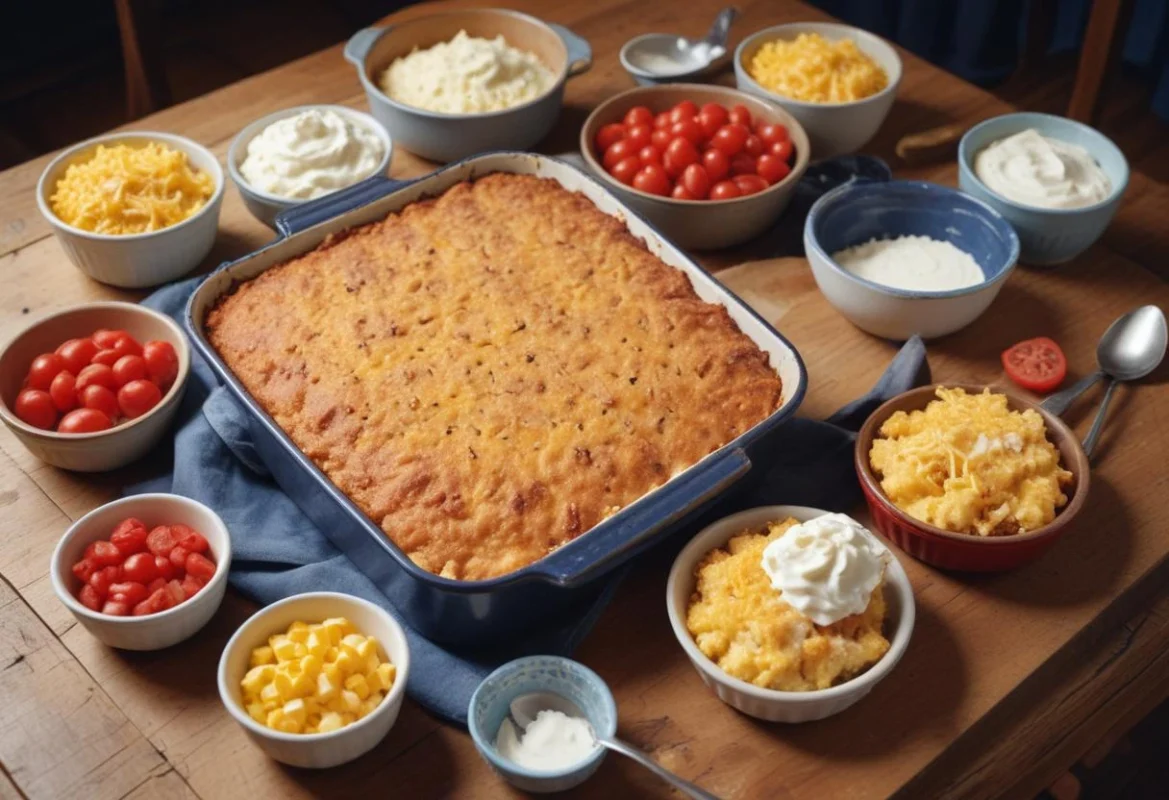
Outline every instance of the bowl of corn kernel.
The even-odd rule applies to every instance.
[[[273,759],[295,767],[327,768],[351,761],[375,747],[394,725],[404,698],[409,669],[409,650],[403,629],[388,612],[369,602],[347,594],[323,592],[295,595],[264,608],[245,622],[227,643],[218,666],[218,688],[225,707],[257,746]]]
[[[745,39],[736,50],[733,63],[738,87],[780,105],[800,122],[809,136],[814,160],[858,150],[872,139],[890,112],[902,74],[901,60],[892,46],[876,35],[848,25],[829,23],[794,23],[766,28]]]
[[[90,139],[65,150],[48,164],[38,182],[36,203],[68,256],[80,270],[99,282],[126,288],[143,288],[169,282],[196,268],[215,243],[224,189],[224,173],[215,155],[189,138],[158,132],[120,132]]]

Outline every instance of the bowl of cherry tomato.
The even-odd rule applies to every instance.
[[[132,650],[153,650],[171,646],[193,635],[212,618],[224,596],[231,559],[230,535],[221,518],[204,504],[178,495],[161,493],[130,496],[98,507],[75,522],[66,532],[54,550],[49,575],[58,598],[90,633],[109,646]]]
[[[190,369],[190,350],[180,328],[169,318],[144,306],[120,302],[98,302],[63,310],[35,322],[0,350],[0,418],[35,456],[56,467],[85,472],[105,471],[131,463],[152,449],[162,437],[177,411]]]
[[[689,249],[717,249],[745,242],[774,224],[787,206],[808,164],[810,149],[804,129],[791,115],[769,102],[732,88],[695,84],[674,84],[632,89],[610,98],[594,110],[581,129],[580,148],[586,163],[616,195],[678,245]]]

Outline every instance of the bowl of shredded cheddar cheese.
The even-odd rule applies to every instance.
[[[215,242],[225,177],[216,157],[209,150],[186,138],[158,132],[125,132],[93,138],[65,150],[47,166],[38,183],[37,200],[41,212],[53,228],[64,250],[77,267],[99,282],[127,288],[141,288],[169,282],[198,266]]]
[[[744,40],[735,51],[734,63],[737,87],[779,104],[802,124],[810,139],[815,159],[859,150],[873,137],[889,113],[901,78],[901,62],[894,48],[877,36],[852,26],[828,23],[796,23],[765,28]]]

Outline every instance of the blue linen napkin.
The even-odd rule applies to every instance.
[[[238,591],[264,605],[301,592],[328,590],[350,593],[380,605],[396,617],[406,630],[413,662],[406,691],[414,700],[441,717],[464,724],[470,696],[481,680],[497,666],[518,657],[537,653],[569,655],[589,631],[613,595],[624,570],[610,577],[597,597],[518,641],[503,643],[489,652],[463,651],[433,643],[413,630],[369,579],[341,553],[276,485],[252,444],[246,414],[197,353],[192,352],[192,374],[177,417],[173,449],[156,453],[156,477],[127,488],[126,494],[163,491],[185,495],[212,507],[224,520],[232,534],[233,558],[229,581]],[[845,511],[860,501],[860,491],[852,467],[852,446],[856,431],[870,412],[884,400],[929,380],[923,343],[916,337],[907,342],[873,390],[823,422],[799,418],[788,421],[779,435],[783,442],[773,462],[757,464],[749,474],[747,488],[703,517],[721,516],[743,506],[791,503]],[[201,276],[162,288],[143,302],[148,306],[178,319]]]

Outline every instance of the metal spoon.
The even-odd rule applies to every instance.
[[[1113,322],[1102,336],[1097,349],[1098,370],[1082,378],[1069,388],[1048,397],[1040,406],[1054,414],[1062,415],[1076,399],[1102,378],[1109,377],[1119,380],[1135,380],[1149,374],[1158,366],[1166,351],[1167,328],[1164,313],[1156,306],[1146,305],[1122,316]],[[1101,423],[1103,410],[1109,400],[1107,395],[1096,423]],[[1094,447],[1095,439],[1090,431],[1089,439]],[[1093,430],[1099,435],[1094,423]]]
[[[585,716],[573,702],[557,694],[542,692],[521,695],[512,700],[509,706],[509,718],[520,731],[525,731],[541,710],[554,710],[576,718]],[[604,747],[633,759],[688,796],[697,800],[719,800],[716,796],[681,778],[662,767],[641,751],[618,739],[602,737],[594,731],[597,743]]]
[[[644,84],[686,80],[702,72],[727,53],[727,43],[731,25],[739,13],[736,7],[726,7],[718,13],[706,37],[697,41],[671,34],[657,33],[646,34],[632,39],[623,46],[620,56],[623,65],[638,82]],[[663,70],[662,65],[669,66]]]

